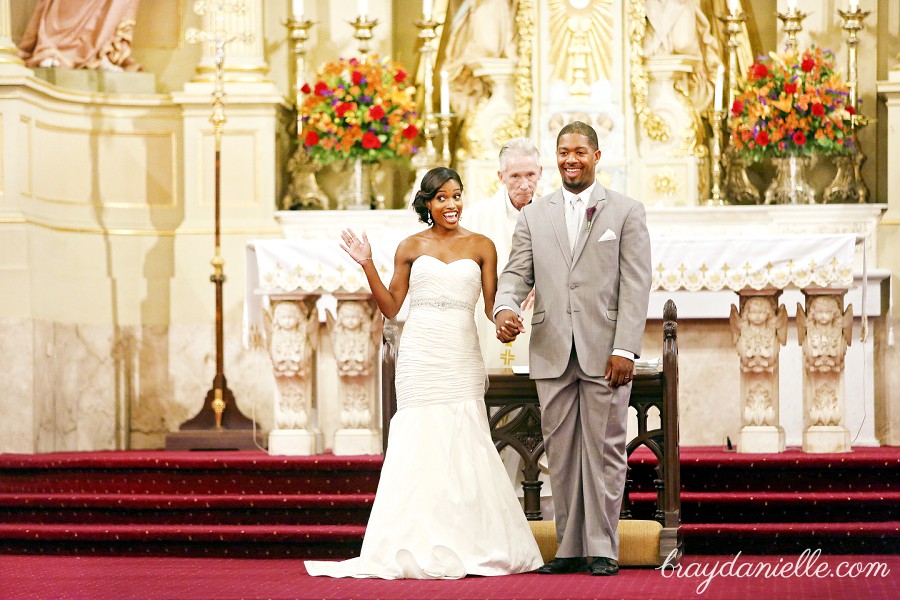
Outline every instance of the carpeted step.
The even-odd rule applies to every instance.
[[[11,523],[145,524],[274,525],[326,525],[331,524],[366,525],[375,494],[274,495],[268,494],[251,495],[93,494],[0,494],[0,522]]]
[[[376,492],[383,456],[338,457],[329,455],[302,457],[270,456],[263,452],[219,452],[205,453],[144,451],[140,452],[102,452],[25,455],[8,454],[0,456],[0,493],[65,494],[245,494],[370,494]]]
[[[900,521],[880,522],[852,522],[740,523],[713,524],[707,523],[685,523],[680,527],[685,541],[685,554],[735,554],[739,551],[745,554],[799,553],[806,549],[813,550],[818,549],[827,554],[896,552],[900,538]]]
[[[729,492],[701,492],[685,491],[681,493],[682,523],[743,523],[766,522],[854,522],[900,521],[900,491],[856,492],[765,492],[751,491]],[[656,494],[652,492],[633,492],[631,496],[632,512],[635,518],[651,518],[655,508]]]
[[[42,524],[25,523],[11,524],[0,523],[0,553],[51,554],[121,554],[155,556],[221,556],[246,557],[346,558],[358,554],[365,530],[365,526],[345,525],[314,526],[220,525],[162,525],[126,524],[108,525]]]

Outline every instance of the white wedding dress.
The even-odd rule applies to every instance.
[[[360,557],[340,562],[307,561],[306,570],[312,576],[400,578],[459,578],[468,575],[494,576],[531,571],[543,565],[540,552],[490,435],[484,402],[485,374],[473,317],[475,303],[481,290],[481,269],[475,261],[464,258],[448,264],[426,254],[413,261],[410,278],[410,311],[400,341],[396,371],[397,411],[391,421],[388,446]]]

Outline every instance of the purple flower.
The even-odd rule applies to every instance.
[[[590,232],[592,225],[592,218],[596,211],[596,206],[591,206],[586,209],[586,226],[585,231]]]

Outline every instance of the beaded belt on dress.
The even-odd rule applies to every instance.
[[[456,300],[442,296],[434,298],[417,298],[411,301],[410,308],[423,307],[431,307],[441,309],[456,309],[460,310],[473,311],[475,305],[462,300]]]

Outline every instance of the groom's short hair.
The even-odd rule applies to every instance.
[[[562,136],[570,133],[584,135],[588,140],[591,150],[595,151],[599,149],[599,143],[597,134],[593,127],[581,121],[574,121],[564,126],[560,131],[557,138],[557,147]]]

